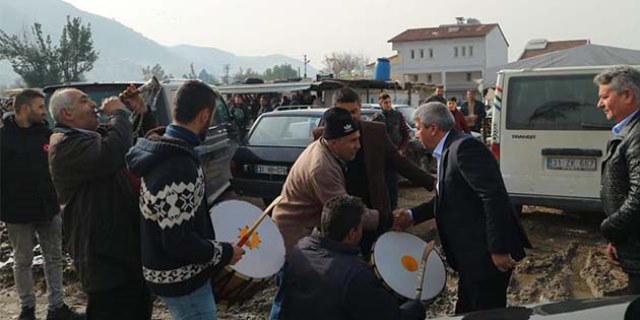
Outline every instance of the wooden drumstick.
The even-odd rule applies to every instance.
[[[417,300],[421,300],[422,288],[423,286],[424,276],[426,272],[426,263],[430,254],[434,247],[435,241],[431,240],[427,245],[424,250],[423,253],[420,263],[420,267],[418,275],[418,280],[416,288],[416,295],[415,299]]]
[[[239,247],[241,247],[248,241],[250,237],[255,231],[260,224],[264,219],[273,209],[280,201],[283,197],[279,196],[278,197],[274,199],[268,207],[264,210],[260,216],[252,226],[247,232],[236,244]]]

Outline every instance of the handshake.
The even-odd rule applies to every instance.
[[[393,211],[393,230],[398,231],[404,231],[409,227],[413,225],[413,220],[411,214],[409,210],[405,208],[398,208]]]

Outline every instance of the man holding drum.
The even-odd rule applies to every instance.
[[[442,244],[448,263],[459,274],[456,314],[480,310],[506,307],[506,293],[512,270],[516,263],[525,256],[524,247],[530,248],[530,244],[507,194],[498,165],[485,145],[470,136],[453,130],[455,120],[445,105],[438,102],[431,102],[419,107],[414,115],[417,130],[416,136],[424,146],[433,151],[434,158],[438,161],[438,183],[436,187],[436,196],[430,201],[410,210],[400,209],[394,211],[396,228],[406,228],[412,223],[418,223],[435,217]]]
[[[418,301],[410,301],[400,307],[393,296],[386,291],[369,266],[360,256],[359,244],[362,234],[365,207],[359,198],[346,195],[335,197],[326,202],[322,211],[320,227],[315,229],[311,235],[302,239],[289,253],[287,270],[285,280],[287,289],[284,294],[280,319],[358,319],[367,320],[424,319],[426,315],[424,306]]]
[[[141,177],[140,209],[143,217],[141,231],[143,275],[151,290],[164,301],[174,319],[216,319],[216,308],[210,281],[212,274],[217,267],[236,263],[242,256],[245,250],[232,244],[216,241],[213,227],[207,211],[204,175],[198,155],[194,148],[204,139],[215,109],[216,93],[206,84],[196,80],[184,82],[176,94],[173,109],[173,123],[166,128],[160,128],[151,132],[145,139],[140,139],[126,156],[127,163],[134,174]]]

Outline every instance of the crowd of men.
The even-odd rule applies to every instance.
[[[122,97],[109,97],[98,107],[85,92],[72,88],[58,89],[51,97],[48,109],[56,124],[51,131],[44,119],[47,112],[42,93],[26,88],[14,98],[14,115],[7,117],[0,131],[2,180],[0,218],[7,226],[14,257],[15,286],[21,307],[20,320],[35,319],[35,297],[31,272],[34,234],[43,250],[48,296],[48,319],[151,319],[153,295],[162,300],[174,319],[216,319],[216,303],[209,279],[223,267],[241,261],[245,249],[216,239],[207,210],[204,173],[195,149],[204,139],[215,110],[216,93],[207,85],[196,80],[185,82],[175,94],[172,123],[166,127],[155,127],[153,113],[131,85]],[[347,87],[336,92],[332,107],[327,110],[311,142],[292,167],[281,192],[282,199],[273,209],[273,219],[285,240],[286,264],[277,276],[278,288],[269,318],[274,319],[425,319],[423,302],[410,300],[400,306],[365,260],[376,238],[390,230],[404,230],[408,227],[434,218],[447,264],[459,274],[456,314],[505,307],[507,290],[513,269],[531,245],[512,206],[497,163],[483,143],[456,129],[455,117],[441,93],[415,110],[416,138],[431,152],[437,164],[435,178],[404,157],[407,130],[391,108],[388,93],[378,97],[383,110],[378,121],[361,121],[359,95]],[[640,124],[640,72],[630,66],[607,69],[594,79],[599,91],[599,104],[608,119],[616,121],[603,166],[602,199],[607,217],[600,227],[608,243],[607,257],[629,274],[629,292],[640,295],[640,163]],[[72,258],[87,299],[86,314],[78,314],[63,302],[62,257],[63,241]],[[412,208],[397,208],[396,172],[436,194],[431,200]],[[481,118],[479,102],[467,103],[461,112]],[[97,112],[109,117],[106,124],[98,123]],[[127,109],[141,125],[132,125]]]

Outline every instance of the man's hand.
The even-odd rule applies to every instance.
[[[491,258],[494,264],[498,270],[502,272],[506,272],[514,268],[516,264],[516,261],[512,258],[510,254],[503,254],[491,253]]]
[[[233,256],[230,262],[230,265],[234,265],[235,264],[241,259],[245,252],[245,251],[243,248],[239,247],[234,244],[232,244],[233,252]]]
[[[130,109],[132,111],[136,113],[143,114],[147,112],[147,106],[142,97],[139,93],[133,93],[136,89],[135,85],[131,84],[125,91],[123,95],[124,96],[123,101]]]
[[[125,105],[121,102],[119,98],[114,96],[115,97],[110,97],[103,100],[100,110],[104,115],[110,116],[114,114],[117,110],[121,110],[125,108]]]
[[[405,208],[399,208],[393,211],[394,222],[393,220],[393,229],[396,231],[403,231],[405,230],[412,225],[413,225],[413,221],[410,216],[408,210]]]
[[[615,247],[612,243],[608,243],[605,253],[607,258],[608,262],[614,265],[618,266],[620,265],[617,253],[617,249]]]

